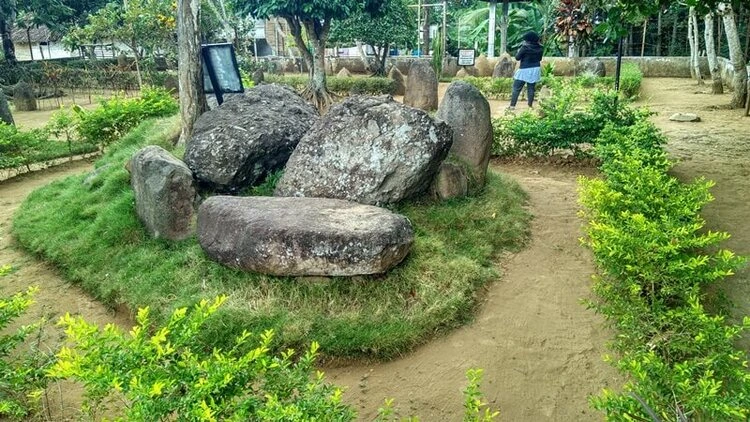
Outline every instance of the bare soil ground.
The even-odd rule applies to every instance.
[[[576,176],[582,173],[593,174],[593,170],[546,165],[495,163],[492,169],[512,175],[530,195],[530,210],[536,217],[532,225],[533,240],[526,250],[498,261],[504,276],[490,287],[474,323],[436,340],[395,361],[384,363],[365,363],[323,368],[332,381],[347,388],[344,398],[358,409],[361,420],[371,420],[385,398],[394,397],[402,415],[418,415],[424,420],[460,420],[463,411],[461,392],[465,385],[464,371],[476,367],[485,369],[483,388],[487,402],[502,411],[502,421],[562,421],[601,420],[601,416],[588,408],[587,397],[607,387],[617,388],[623,379],[600,359],[612,334],[599,316],[586,309],[579,301],[590,297],[590,276],[594,271],[589,252],[579,245],[581,222],[576,215]],[[688,79],[645,79],[642,102],[660,113],[653,119],[670,137],[669,151],[681,161],[674,172],[687,180],[703,175],[719,183],[714,191],[717,200],[704,211],[712,229],[729,230],[735,236],[726,245],[743,254],[750,254],[750,180],[746,155],[750,150],[750,118],[741,118],[742,112],[707,108],[728,103],[730,97],[706,95]],[[41,288],[27,322],[42,316],[54,321],[65,312],[78,313],[99,324],[113,322],[127,328],[131,323],[129,316],[109,310],[76,287],[64,282],[51,267],[19,250],[9,235],[12,214],[31,191],[54,180],[91,170],[90,163],[79,161],[0,182],[0,264],[12,264],[17,271],[1,280],[3,295],[33,284]],[[728,282],[725,292],[736,305],[733,316],[750,314],[750,271],[744,270]],[[63,415],[72,416],[80,393],[68,386],[52,391],[53,399],[62,390],[62,401],[55,399],[52,420],[63,420]],[[668,122],[669,115],[676,111],[697,112],[705,121],[694,124]],[[52,329],[42,341],[50,348],[58,346],[62,333]],[[494,116],[502,113],[508,102],[491,100]]]

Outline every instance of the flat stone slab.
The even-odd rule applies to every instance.
[[[197,232],[200,245],[210,258],[231,267],[254,272],[282,276],[349,276],[384,273],[402,261],[409,252],[414,238],[413,229],[407,218],[382,208],[336,199],[293,197],[244,197],[216,196],[208,199],[199,207]]]
[[[675,113],[668,119],[672,121],[683,122],[700,122],[701,118],[697,115],[692,113]]]

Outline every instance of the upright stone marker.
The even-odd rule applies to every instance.
[[[430,64],[426,60],[414,61],[410,67],[404,100],[404,104],[417,108],[428,111],[436,110],[438,106],[438,78]]]
[[[171,240],[182,240],[192,235],[192,218],[194,214],[196,191],[192,174],[186,165],[161,147],[155,146],[148,146],[138,151],[133,157],[130,163],[131,179],[131,185],[134,191],[137,214],[146,227],[150,235],[156,238],[165,238]]]
[[[497,64],[494,69],[493,74],[493,78],[511,78],[514,76],[515,70],[516,65],[512,57],[509,54],[505,53],[501,55],[501,56]]]
[[[10,125],[14,125],[14,120],[4,93],[0,89],[0,121]]]
[[[396,66],[393,66],[389,72],[388,76],[394,83],[394,90],[393,94],[396,95],[401,96],[405,95],[406,91],[406,83],[404,75],[402,74]]]
[[[37,110],[37,105],[36,96],[31,85],[25,82],[20,82],[15,85],[13,96],[14,96],[15,111],[33,111]]]
[[[447,90],[439,109],[436,117],[449,125],[453,130],[453,144],[450,152],[460,160],[471,166],[472,176],[480,186],[484,184],[488,167],[493,136],[489,103],[477,88],[464,81],[453,81]]]

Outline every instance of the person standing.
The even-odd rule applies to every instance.
[[[516,55],[516,60],[520,61],[520,68],[515,72],[512,90],[512,95],[509,110],[514,110],[521,91],[526,84],[527,88],[527,98],[529,107],[533,107],[536,83],[541,80],[541,62],[543,55],[543,47],[540,42],[540,37],[536,32],[530,31],[523,35],[523,43]]]

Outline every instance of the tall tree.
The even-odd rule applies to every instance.
[[[709,69],[712,80],[712,94],[723,94],[723,83],[716,51],[716,45],[714,33],[715,32],[714,23],[714,15],[709,13],[704,16],[704,21],[705,25],[704,32],[707,58],[709,63]]]
[[[181,132],[178,143],[184,145],[192,135],[195,122],[206,109],[206,103],[203,86],[200,33],[200,0],[179,0],[177,6],[177,30],[179,51],[178,74],[180,93]]]
[[[699,85],[703,83],[700,67],[700,48],[698,28],[696,12],[694,7],[690,7],[688,18],[688,37],[690,46],[691,54],[690,60],[691,64],[692,74]]]
[[[326,0],[235,0],[242,10],[249,12],[254,18],[265,19],[272,17],[284,18],[288,24],[296,45],[302,55],[309,70],[309,83],[303,94],[320,109],[327,109],[332,102],[332,98],[326,87],[325,58],[325,50],[329,37],[332,21],[345,19],[354,14],[362,7],[368,13],[372,15],[378,15],[384,0],[340,0],[336,1]],[[303,37],[304,30],[308,43]]]
[[[30,33],[32,29],[45,26],[52,30],[60,31],[64,27],[64,23],[75,12],[60,0],[17,0],[18,7],[17,11],[16,26],[25,30],[29,46],[30,58],[34,60],[31,37]]]
[[[0,0],[0,36],[2,39],[3,56],[5,60],[12,65],[16,63],[16,59],[15,50],[11,35],[12,26],[16,18],[16,0]]]
[[[417,29],[415,12],[413,8],[409,8],[405,0],[385,0],[382,9],[382,14],[374,18],[362,8],[346,19],[334,22],[331,29],[330,40],[335,42],[352,43],[359,41],[372,47],[376,55],[377,61],[373,73],[380,76],[385,75],[386,70],[385,66],[389,51],[392,46],[403,46],[414,45],[414,35]]]
[[[719,7],[724,25],[731,61],[734,69],[733,88],[733,97],[730,105],[734,108],[741,108],[745,106],[745,101],[747,97],[747,62],[742,50],[740,42],[739,34],[735,18],[734,8],[729,3],[721,3]]]

